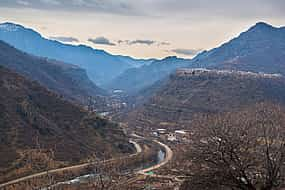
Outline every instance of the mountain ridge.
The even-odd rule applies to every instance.
[[[5,67],[38,82],[42,85],[55,92],[64,96],[70,100],[79,102],[84,103],[89,96],[106,95],[107,93],[103,90],[99,88],[89,80],[87,76],[86,71],[77,66],[60,62],[55,60],[51,60],[34,56],[28,54],[20,51],[9,45],[4,42],[0,41],[0,65]]]
[[[103,50],[98,50],[86,45],[77,45],[65,44],[58,41],[45,38],[39,33],[32,29],[16,24],[9,22],[4,23],[0,24],[0,40],[2,40],[18,49],[33,55],[55,59],[63,62],[77,65],[86,70],[88,75],[90,79],[100,86],[102,84],[106,83],[113,78],[121,73],[128,68],[137,67],[144,64],[153,61],[150,59],[135,59],[131,57],[127,56],[120,56],[113,55]]]
[[[155,90],[155,94],[150,98],[143,102],[145,104],[137,106],[121,119],[133,126],[137,126],[142,129],[146,127],[153,128],[165,128],[178,129],[191,127],[191,121],[197,116],[205,114],[214,114],[223,113],[229,111],[237,111],[247,106],[254,105],[259,103],[268,102],[275,104],[285,105],[285,79],[283,75],[257,73],[238,71],[212,70],[198,69],[183,69],[171,74],[167,82]]]
[[[193,64],[199,67],[211,68],[240,70],[256,72],[271,72],[275,73],[281,70],[282,71],[284,67],[284,61],[281,60],[285,57],[285,42],[285,27],[275,27],[266,23],[262,22],[258,22],[247,30],[241,33],[236,37],[229,41],[224,43],[218,47],[211,49],[213,50],[205,51],[193,58]],[[275,64],[273,68],[271,64]],[[271,54],[271,57],[266,55]]]
[[[254,25],[234,38],[213,49],[206,51],[200,53],[192,59],[184,59],[185,64],[176,64],[176,62],[183,62],[181,58],[173,57],[168,57],[162,60],[155,61],[147,66],[134,69],[129,69],[114,79],[113,84],[109,84],[109,87],[114,88],[121,88],[126,91],[132,92],[133,91],[138,92],[143,89],[153,85],[156,82],[166,78],[177,69],[186,68],[198,68],[234,70],[257,72],[285,74],[285,27],[275,27],[263,22],[259,22]],[[147,81],[146,85],[139,85],[140,81]],[[168,69],[165,63],[169,63],[170,61],[174,64],[168,64]]]
[[[110,82],[105,88],[106,89],[120,89],[128,93],[129,94],[135,94],[139,93],[142,89],[146,88],[152,85],[156,82],[160,80],[163,80],[169,74],[175,71],[177,68],[186,67],[187,65],[190,61],[189,59],[179,58],[175,56],[170,56],[163,59],[154,61],[148,65],[145,65],[141,67],[137,68],[132,68],[127,70],[123,73]]]

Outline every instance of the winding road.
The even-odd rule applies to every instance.
[[[77,165],[61,168],[38,173],[23,177],[1,184],[0,185],[1,189],[7,186],[11,185],[25,181],[38,177],[41,177],[50,174],[55,174],[60,172],[71,171],[77,169],[81,169],[89,166],[95,164],[94,163],[87,163]],[[166,154],[165,158],[162,162],[148,168],[143,169],[137,172],[137,174],[146,175],[150,175],[146,173],[156,169],[157,169],[163,166],[169,162],[172,159],[173,155],[173,151],[166,145],[156,140],[152,141],[158,144],[165,149]],[[123,157],[119,158],[115,158],[103,161],[99,161],[99,163],[106,163],[110,162],[115,161],[118,159],[122,159],[132,157],[142,153],[142,149],[140,145],[136,142],[133,140],[128,141],[136,147],[136,153]],[[139,136],[134,134],[135,138],[145,138],[140,136]]]
[[[77,169],[81,169],[87,167],[91,165],[94,165],[94,161],[93,163],[88,162],[90,163],[79,164],[79,165],[72,166],[56,169],[51,170],[34,174],[23,177],[1,184],[0,185],[0,189],[5,187],[11,185],[25,181],[38,177],[41,177],[50,174],[54,174],[62,172],[75,170]],[[142,150],[139,144],[134,141],[130,140],[129,142],[134,145],[136,149],[136,153],[123,157],[119,158],[115,158],[97,162],[100,163],[106,163],[114,161],[118,159],[122,159],[132,157],[142,152]]]
[[[155,170],[167,164],[173,157],[173,152],[167,145],[160,142],[156,140],[154,140],[152,141],[158,144],[165,149],[165,153],[166,153],[165,157],[163,161],[155,165],[145,169],[143,169],[137,172],[139,174],[145,175],[149,175],[148,172]]]
[[[136,154],[138,154],[142,152],[142,149],[140,145],[136,142],[132,140],[128,141],[135,146],[136,150]]]
[[[137,174],[147,175],[151,175],[147,173],[154,170],[155,170],[167,164],[173,157],[173,152],[170,147],[163,143],[157,140],[154,140],[152,141],[156,143],[165,149],[165,153],[166,153],[165,157],[163,161],[155,165],[148,168],[143,169],[138,171]],[[132,136],[132,137],[141,139],[145,139],[145,137],[140,136],[134,133],[130,135]],[[154,174],[153,175],[154,177]]]

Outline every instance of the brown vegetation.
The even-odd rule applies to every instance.
[[[234,73],[225,74],[212,72],[198,73],[194,73],[190,75],[172,75],[168,83],[159,89],[155,96],[145,103],[144,105],[137,108],[127,115],[129,116],[124,119],[131,126],[137,126],[145,129],[146,127],[163,128],[181,128],[191,126],[191,121],[196,114],[212,114],[221,113],[229,111],[239,110],[250,105],[266,101],[284,104],[285,102],[285,82],[284,77],[267,77],[252,75],[242,75]],[[160,126],[164,123],[168,123],[168,126]]]
[[[32,172],[41,171],[46,167],[40,160],[45,157],[52,162],[50,167],[57,167],[88,160],[92,156],[96,155],[97,158],[108,158],[125,153],[132,152],[132,148],[120,127],[113,123],[89,113],[78,107],[64,100],[57,95],[40,86],[36,82],[31,82],[20,76],[6,69],[0,67],[0,106],[1,110],[0,115],[0,181],[5,181],[9,179],[29,174]]]
[[[188,156],[192,163],[189,169],[190,178],[184,185],[184,189],[220,189],[243,190],[264,190],[281,189],[285,184],[285,118],[285,113],[283,109],[278,106],[269,104],[260,104],[239,112],[232,112],[215,116],[207,116],[197,119],[193,125],[195,133],[193,137]]]
[[[36,57],[22,52],[1,41],[0,42],[0,65],[18,73],[26,77],[31,80],[39,82],[43,86],[63,96],[67,99],[82,103],[86,103],[85,102],[89,96],[104,95],[105,92],[92,83],[87,76],[86,71],[76,66],[56,61],[43,58]]]

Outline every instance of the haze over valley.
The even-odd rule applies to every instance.
[[[135,3],[129,0],[112,1],[80,0],[14,0],[0,1],[0,190],[73,190],[77,189],[84,190],[139,190],[144,189],[173,190],[285,190],[285,30],[283,1],[254,0],[250,2],[242,0],[238,2],[221,0],[216,2],[205,0],[199,1],[145,0]]]

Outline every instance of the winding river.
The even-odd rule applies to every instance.
[[[99,174],[97,174],[91,173],[93,174],[89,174],[77,177],[71,180],[66,181],[62,182],[60,182],[56,184],[51,187],[47,188],[46,187],[39,189],[42,190],[48,190],[61,185],[68,185],[77,184],[91,180],[97,177],[98,177]],[[150,165],[156,165],[161,163],[165,160],[166,156],[166,153],[161,149],[160,148],[157,152],[157,155],[156,162]],[[138,144],[133,141],[131,143],[136,147],[137,151],[137,153],[139,153],[141,152],[141,148]],[[140,168],[143,169],[145,168]]]

